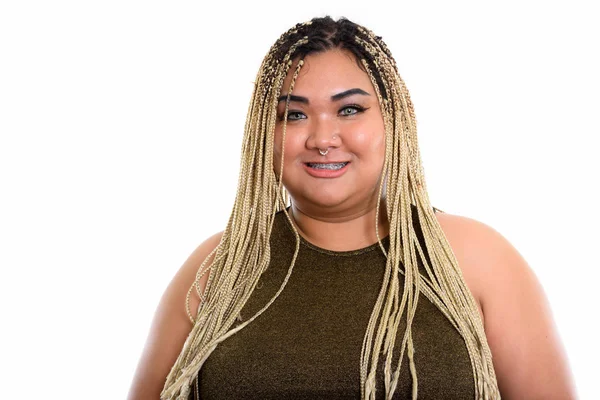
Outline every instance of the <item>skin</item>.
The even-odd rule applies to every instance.
[[[308,241],[320,247],[337,251],[350,250],[365,247],[378,241],[374,225],[376,205],[380,203],[380,214],[385,214],[385,200],[376,197],[385,151],[383,120],[374,89],[366,73],[359,68],[351,54],[339,49],[307,56],[292,94],[308,98],[309,104],[296,101],[290,103],[288,114],[293,121],[289,121],[286,129],[283,183],[292,197],[291,214],[300,234]],[[436,217],[455,255],[467,286],[477,302],[492,356],[502,399],[576,399],[576,394],[566,355],[555,327],[548,301],[538,280],[528,264],[508,240],[492,228],[474,219],[446,213],[436,213]],[[201,263],[218,244],[222,235],[221,231],[200,244],[181,267],[165,291],[156,310],[147,341],[132,382],[128,399],[158,399],[167,375],[176,359],[192,327],[183,307],[186,294]],[[320,161],[351,161],[345,174],[337,178],[316,178],[308,174],[302,163]],[[279,174],[282,143],[282,122],[277,123],[274,144],[274,171]],[[331,96],[354,88],[365,90],[366,95],[356,94],[332,102]],[[388,234],[388,221],[382,215],[378,221],[380,238]],[[286,95],[295,66],[295,62],[284,83],[281,95]],[[200,301],[194,291],[190,301],[190,310],[196,310]],[[208,273],[199,280],[200,290],[205,289]],[[349,104],[360,105],[367,110],[357,113]],[[318,149],[329,150],[327,156],[321,156]],[[282,116],[285,104],[280,103],[278,111]]]
[[[502,399],[577,399],[576,391],[565,351],[558,334],[547,298],[536,276],[525,260],[510,242],[498,232],[486,224],[470,218],[446,213],[435,213],[456,257],[468,287],[480,306],[484,317],[483,322],[487,340],[492,353],[494,367]]]
[[[290,101],[286,131],[283,183],[292,198],[292,213],[296,226],[305,238],[317,246],[340,251],[365,247],[377,241],[374,225],[377,203],[382,201],[377,196],[385,153],[385,130],[382,115],[376,93],[367,74],[359,68],[352,54],[341,50],[333,50],[322,53],[308,55],[296,81],[293,94],[307,99],[309,103]],[[307,173],[303,164],[307,162],[331,162],[336,161],[351,161],[345,174],[336,178],[316,178]],[[274,141],[274,169],[279,176],[280,169],[283,121],[278,118]],[[332,101],[333,96],[355,88],[361,89],[365,94],[355,94]],[[296,60],[284,82],[281,95],[286,95],[296,66]],[[379,235],[384,238],[388,233],[388,225],[383,214],[379,220]],[[278,108],[278,117],[283,117],[286,101],[280,101]],[[326,156],[319,155],[319,149],[329,151]]]

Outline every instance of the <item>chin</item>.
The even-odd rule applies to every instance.
[[[345,203],[348,197],[342,193],[338,192],[321,192],[315,193],[306,194],[302,196],[306,201],[324,208],[333,208],[342,204]]]

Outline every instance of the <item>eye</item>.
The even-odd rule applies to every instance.
[[[340,110],[340,113],[344,116],[348,116],[357,114],[364,111],[366,109],[358,105],[349,105],[344,107]]]
[[[288,113],[288,120],[294,120],[303,119],[304,114],[300,112],[294,111]]]
[[[304,119],[306,118],[302,112],[295,111],[291,111],[289,112],[288,113],[288,118],[287,116],[288,121],[293,121],[297,120]],[[284,119],[282,114],[280,117],[279,115],[279,120],[281,121],[285,120]]]

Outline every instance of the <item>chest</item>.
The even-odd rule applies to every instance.
[[[218,345],[200,371],[200,397],[207,399],[243,398],[279,399],[284,398],[305,399],[360,399],[360,372],[363,343],[373,308],[380,290],[385,268],[385,258],[373,254],[351,259],[340,259],[312,256],[306,252],[301,254],[284,289],[271,305],[251,323]],[[420,399],[472,398],[474,393],[472,368],[463,339],[436,307],[421,294],[412,327]],[[289,264],[286,258],[275,255],[268,271],[264,273],[257,287],[241,311],[242,320],[247,320],[264,307],[276,293],[284,281]],[[399,381],[394,398],[410,398],[412,383],[406,351],[403,358]],[[402,340],[406,325],[403,317],[398,328],[392,368],[397,368]],[[385,358],[382,354],[378,365],[377,398],[383,398],[385,391],[383,380]]]

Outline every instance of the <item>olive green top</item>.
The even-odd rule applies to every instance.
[[[280,295],[266,311],[245,327],[218,345],[199,372],[200,398],[210,400],[227,399],[360,399],[360,365],[362,345],[370,316],[382,285],[386,259],[378,243],[353,251],[330,251],[313,245],[301,238],[300,250],[290,279]],[[475,395],[472,368],[464,340],[442,313],[421,293],[412,327],[419,399],[473,399]],[[241,313],[243,321],[250,318],[272,298],[283,282],[289,268],[295,249],[295,239],[290,223],[282,211],[276,215],[271,238],[271,261]],[[410,399],[412,388],[408,357],[406,350],[394,399]],[[385,394],[383,368],[386,356],[380,354],[377,375],[377,399],[383,399]],[[401,344],[406,325],[406,310],[399,327],[392,367],[396,368]],[[390,242],[387,236],[382,241],[386,251]],[[416,230],[422,243],[422,234],[417,223]],[[401,297],[404,279],[400,274]],[[420,262],[421,273],[426,274]]]

